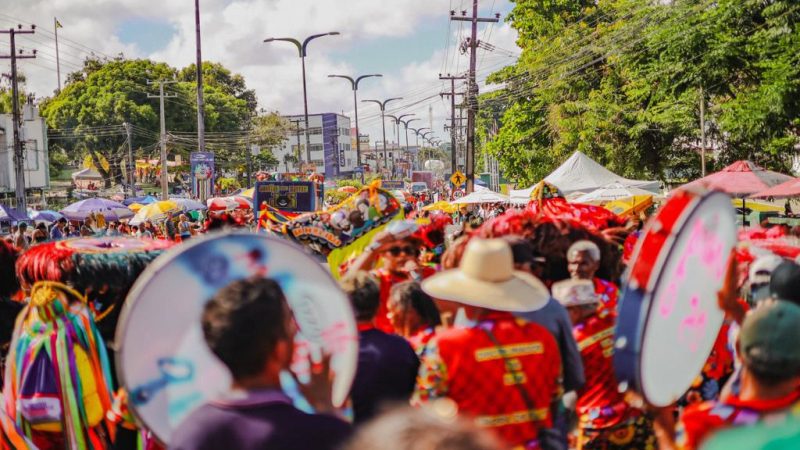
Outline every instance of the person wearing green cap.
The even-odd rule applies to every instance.
[[[738,340],[739,357],[742,363],[741,384],[739,392],[714,401],[694,405],[686,409],[681,417],[675,441],[671,441],[673,433],[660,433],[661,448],[676,448],[687,449],[697,449],[710,437],[722,429],[754,425],[768,418],[773,421],[776,417],[788,415],[800,402],[800,347],[796,346],[800,338],[800,306],[787,301],[771,299],[765,301],[746,316]]]

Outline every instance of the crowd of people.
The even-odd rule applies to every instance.
[[[156,442],[130,414],[124,390],[104,400],[104,390],[51,379],[56,390],[27,385],[23,357],[4,361],[3,437],[0,448],[70,448],[73,441],[93,449],[119,448],[230,449],[542,449],[546,450],[699,449],[724,429],[753,426],[763,421],[791,420],[800,410],[800,265],[772,254],[741,262],[732,254],[717,301],[727,318],[706,364],[689,391],[671,406],[653,407],[635,391],[621,389],[612,363],[624,272],[631,263],[627,248],[638,233],[634,225],[610,233],[573,221],[542,217],[527,210],[485,205],[461,208],[451,216],[419,210],[413,215],[428,225],[413,225],[414,233],[378,232],[339,282],[351,303],[360,340],[357,367],[348,402],[340,408],[333,403],[330,354],[313,363],[309,382],[296,380],[313,413],[298,410],[281,385],[281,374],[290,370],[298,326],[278,281],[265,277],[246,278],[223,287],[206,303],[200,321],[207,348],[230,370],[233,385],[225,395],[195,410],[178,427],[168,443]],[[34,309],[43,321],[43,288],[29,285],[19,262],[38,243],[78,236],[103,235],[179,241],[229,225],[247,226],[253,217],[213,217],[193,222],[181,214],[137,227],[112,221],[101,228],[92,218],[79,225],[63,219],[48,227],[19,225],[7,241],[0,243],[0,343],[3,357],[12,352]],[[84,429],[69,429],[58,421],[67,411],[53,406],[66,396],[64,389],[76,389]],[[77,342],[89,335],[104,310],[95,309],[95,317],[74,325]],[[96,357],[90,345],[81,352],[67,353],[83,360],[66,362],[77,367]],[[44,406],[37,409],[29,393],[53,392],[50,402],[37,396]],[[112,366],[108,384],[120,387]],[[77,292],[91,303],[96,292]],[[70,296],[45,292],[62,300]]]

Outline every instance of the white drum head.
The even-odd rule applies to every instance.
[[[723,285],[729,256],[737,240],[736,224],[728,195],[716,193],[708,195],[690,215],[677,235],[672,235],[673,242],[652,293],[651,305],[642,343],[640,374],[643,393],[648,402],[656,406],[670,405],[683,395],[702,369],[715,342],[725,314],[718,307],[717,293]]]
[[[204,304],[221,288],[233,281],[257,275],[274,279],[280,283],[299,327],[293,370],[303,379],[309,373],[308,352],[318,358],[322,350],[332,353],[332,369],[335,373],[333,396],[335,404],[340,405],[347,399],[355,372],[358,352],[358,335],[350,303],[328,272],[292,243],[263,235],[247,234],[219,234],[191,241],[162,255],[139,278],[128,296],[117,331],[116,341],[120,347],[117,357],[117,369],[124,388],[128,391],[130,407],[138,419],[164,443],[169,443],[172,432],[189,413],[202,404],[229,389],[231,379],[227,369],[210,351],[203,340],[200,319]]]

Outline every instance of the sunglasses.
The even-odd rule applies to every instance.
[[[406,246],[402,247],[392,247],[386,251],[393,256],[398,256],[402,253],[405,253],[407,255],[416,255],[417,251],[414,247],[410,246]]]

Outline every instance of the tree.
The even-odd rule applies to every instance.
[[[669,2],[561,0],[548,2],[518,0],[509,20],[519,33],[518,45],[524,50],[517,63],[493,74],[488,80],[503,87],[480,97],[482,109],[500,109],[500,131],[486,143],[486,150],[497,157],[506,176],[526,185],[542,178],[575,150],[581,150],[624,176],[682,180],[699,176],[699,105],[702,97],[707,102],[706,131],[719,153],[719,165],[741,158],[750,158],[778,170],[786,169],[787,153],[798,143],[800,108],[800,69],[796,61],[800,50],[800,6],[792,0],[675,0]]]
[[[57,96],[43,101],[40,107],[49,127],[57,132],[63,148],[75,160],[82,154],[89,155],[104,178],[106,188],[122,177],[121,166],[127,155],[126,134],[122,126],[125,121],[134,126],[133,148],[151,147],[158,142],[159,126],[159,99],[147,97],[158,92],[148,81],[178,80],[177,84],[164,85],[166,91],[179,97],[165,101],[166,128],[177,136],[170,139],[169,151],[181,153],[185,156],[197,147],[196,138],[192,138],[197,126],[196,113],[195,84],[193,80],[179,78],[187,69],[180,71],[165,64],[143,59],[129,60],[121,56],[110,60],[87,59],[82,70],[69,75],[65,86]],[[210,64],[207,70],[220,76],[210,76],[204,83],[206,121],[205,128],[208,133],[237,132],[246,128],[254,110],[240,76],[232,75],[220,65]],[[102,156],[109,161],[109,169],[105,170],[99,163]],[[234,80],[235,87],[219,84]],[[210,146],[213,150],[214,142],[210,139]]]

